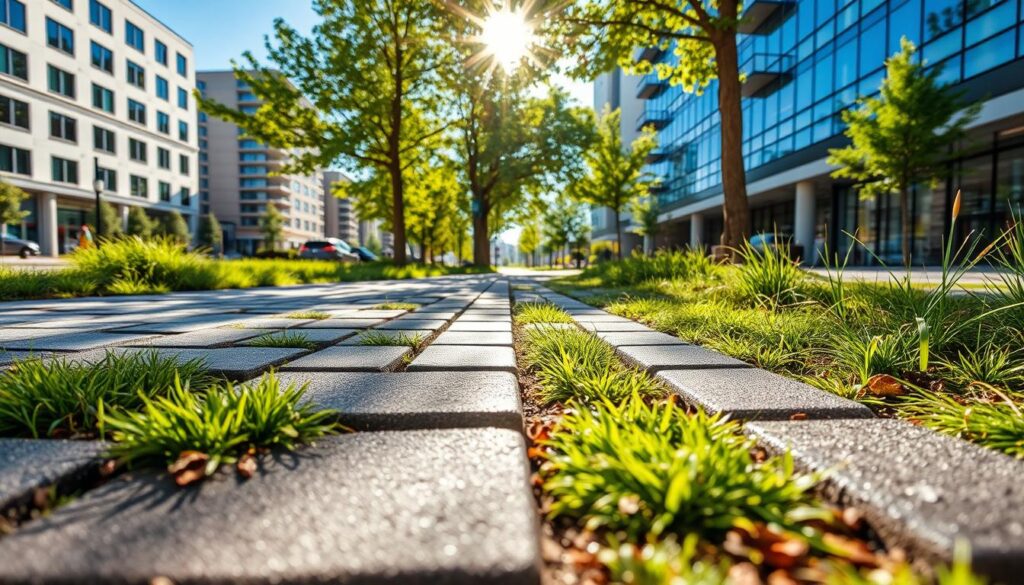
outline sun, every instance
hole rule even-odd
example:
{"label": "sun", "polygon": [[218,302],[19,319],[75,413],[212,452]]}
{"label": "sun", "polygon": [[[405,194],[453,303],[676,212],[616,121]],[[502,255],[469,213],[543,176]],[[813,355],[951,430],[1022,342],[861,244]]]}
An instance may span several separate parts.
{"label": "sun", "polygon": [[478,39],[484,46],[484,52],[496,62],[507,73],[511,73],[521,65],[523,61],[531,56],[531,50],[536,42],[532,25],[528,22],[525,13],[520,10],[512,10],[507,7],[494,11],[484,17],[481,25],[482,29]]}

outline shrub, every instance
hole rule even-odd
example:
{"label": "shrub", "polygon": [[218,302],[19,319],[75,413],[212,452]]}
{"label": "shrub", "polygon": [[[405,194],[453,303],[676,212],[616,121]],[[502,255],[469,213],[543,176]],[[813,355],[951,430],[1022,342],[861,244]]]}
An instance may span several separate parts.
{"label": "shrub", "polygon": [[139,411],[118,411],[106,414],[104,421],[114,441],[109,454],[125,464],[168,465],[175,462],[184,452],[195,451],[209,457],[204,475],[211,475],[223,464],[231,464],[250,449],[281,448],[291,450],[302,444],[337,431],[338,426],[330,420],[336,414],[329,410],[316,411],[312,405],[302,401],[306,386],[297,387],[292,384],[283,389],[272,372],[253,384],[237,388],[229,382],[219,383],[201,391],[194,391],[177,380],[165,396],[144,397],[144,407]]}
{"label": "shrub", "polygon": [[538,323],[573,323],[573,319],[564,311],[558,307],[550,303],[517,303],[514,309],[514,313],[516,322],[521,324]]}
{"label": "shrub", "polygon": [[77,250],[71,254],[71,261],[76,270],[96,285],[100,293],[126,289],[137,292],[155,292],[214,289],[218,284],[218,273],[215,263],[202,255],[185,251],[177,242],[168,238],[146,240],[136,237],[126,237],[104,242],[102,246]]}
{"label": "shrub", "polygon": [[0,300],[11,300],[56,297],[71,297],[91,294],[96,289],[96,283],[87,275],[75,270],[13,270],[0,266]]}
{"label": "shrub", "polygon": [[618,406],[606,401],[571,411],[562,420],[559,431],[543,444],[548,448],[541,470],[544,491],[553,497],[550,514],[554,517],[566,516],[582,520],[586,528],[622,531],[633,542],[672,533],[697,533],[716,541],[743,519],[771,523],[796,531],[798,519],[813,515],[811,489],[818,480],[813,476],[795,474],[791,456],[772,457],[757,463],[751,457],[752,441],[739,435],[739,424],[700,412],[690,416],[669,401],[647,406],[638,396]]}
{"label": "shrub", "polygon": [[119,410],[134,410],[140,407],[145,399],[165,395],[178,377],[195,388],[203,388],[209,381],[203,362],[196,360],[180,363],[176,359],[162,357],[155,351],[121,354],[109,352],[95,364],[59,359],[44,362],[36,358],[18,362],[0,375],[0,436],[27,436],[35,438],[58,435],[81,435],[92,436],[97,434],[101,413]]}
{"label": "shrub", "polygon": [[316,342],[311,341],[307,335],[301,332],[295,331],[283,331],[275,333],[268,333],[243,342],[248,346],[259,347],[288,348],[298,348],[310,350],[315,349],[319,346]]}

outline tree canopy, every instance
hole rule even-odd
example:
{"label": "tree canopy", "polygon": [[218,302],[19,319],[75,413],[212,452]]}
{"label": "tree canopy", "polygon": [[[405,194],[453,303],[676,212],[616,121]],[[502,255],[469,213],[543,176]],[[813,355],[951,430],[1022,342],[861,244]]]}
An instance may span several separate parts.
{"label": "tree canopy", "polygon": [[265,210],[260,219],[260,232],[263,237],[263,250],[272,251],[276,250],[283,237],[283,230],[284,218],[274,202],[268,202]]}

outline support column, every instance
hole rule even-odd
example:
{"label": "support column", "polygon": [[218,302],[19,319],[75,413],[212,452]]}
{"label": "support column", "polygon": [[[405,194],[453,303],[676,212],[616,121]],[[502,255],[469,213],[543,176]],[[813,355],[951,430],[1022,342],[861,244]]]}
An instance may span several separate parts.
{"label": "support column", "polygon": [[696,213],[690,216],[690,247],[695,249],[699,247],[703,247],[704,233],[704,214]]}
{"label": "support column", "polygon": [[815,241],[816,204],[815,187],[813,181],[803,181],[796,184],[794,220],[794,243],[803,248],[802,258],[806,264],[813,264],[816,258]]}
{"label": "support column", "polygon": [[59,249],[58,244],[57,203],[57,196],[52,193],[40,193],[37,197],[37,226],[41,255],[51,257],[57,257]]}
{"label": "support column", "polygon": [[121,228],[124,233],[127,233],[128,229],[128,220],[129,216],[130,206],[126,205],[119,205],[119,213],[121,221]]}

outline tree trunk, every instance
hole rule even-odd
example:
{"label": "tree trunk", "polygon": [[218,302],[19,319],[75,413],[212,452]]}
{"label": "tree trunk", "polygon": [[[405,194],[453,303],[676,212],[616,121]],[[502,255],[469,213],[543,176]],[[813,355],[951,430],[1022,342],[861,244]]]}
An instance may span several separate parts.
{"label": "tree trunk", "polygon": [[394,247],[393,258],[396,265],[405,265],[407,261],[406,250],[406,239],[404,213],[404,182],[401,171],[401,166],[396,158],[389,166],[389,172],[391,176],[393,216],[392,218]]}
{"label": "tree trunk", "polygon": [[485,197],[474,195],[474,200],[476,203],[476,212],[473,218],[473,236],[474,264],[479,267],[488,267],[491,265],[488,222],[489,210]]}
{"label": "tree trunk", "polygon": [[621,214],[619,210],[615,210],[616,240],[617,238],[617,257],[620,262],[623,258],[622,239],[621,218]]}
{"label": "tree trunk", "polygon": [[735,31],[720,31],[715,43],[717,72],[719,83],[719,107],[721,123],[721,164],[724,199],[723,210],[724,229],[720,241],[722,245],[739,249],[749,233],[749,214],[742,149],[742,129],[741,86],[739,74]]}
{"label": "tree trunk", "polygon": [[901,237],[903,265],[909,269],[911,262],[911,256],[910,239],[912,227],[912,223],[909,210],[909,189],[905,186],[900,188]]}

